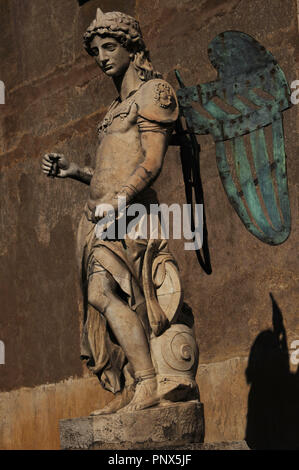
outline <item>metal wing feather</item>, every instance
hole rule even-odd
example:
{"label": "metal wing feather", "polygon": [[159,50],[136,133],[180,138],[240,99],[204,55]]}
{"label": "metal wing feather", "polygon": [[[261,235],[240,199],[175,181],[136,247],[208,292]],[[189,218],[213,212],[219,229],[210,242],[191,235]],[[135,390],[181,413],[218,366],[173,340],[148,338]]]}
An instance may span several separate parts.
{"label": "metal wing feather", "polygon": [[[212,134],[216,144],[216,160],[221,179],[228,198],[247,229],[263,242],[274,245],[281,244],[288,238],[291,227],[290,207],[288,193],[282,112],[290,107],[290,90],[283,72],[272,55],[257,41],[245,33],[234,31],[229,31],[220,34],[210,43],[208,51],[211,62],[218,72],[218,77],[216,81],[200,85],[182,88],[177,92],[181,113],[185,117],[188,129],[197,134]],[[270,157],[271,149],[267,148],[264,127],[272,125],[272,163]],[[194,102],[198,102],[211,118],[194,109]],[[249,134],[250,152],[246,151],[245,138]],[[229,164],[228,153],[228,146],[234,162]]]}

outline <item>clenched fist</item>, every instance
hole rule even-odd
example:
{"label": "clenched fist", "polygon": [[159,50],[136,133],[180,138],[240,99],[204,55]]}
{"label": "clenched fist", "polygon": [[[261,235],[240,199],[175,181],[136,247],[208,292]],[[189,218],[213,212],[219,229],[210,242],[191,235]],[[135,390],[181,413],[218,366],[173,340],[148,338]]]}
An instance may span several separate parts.
{"label": "clenched fist", "polygon": [[52,153],[43,155],[41,167],[43,172],[48,176],[63,178],[68,177],[73,175],[74,171],[74,165],[67,160],[64,155],[60,154]]}

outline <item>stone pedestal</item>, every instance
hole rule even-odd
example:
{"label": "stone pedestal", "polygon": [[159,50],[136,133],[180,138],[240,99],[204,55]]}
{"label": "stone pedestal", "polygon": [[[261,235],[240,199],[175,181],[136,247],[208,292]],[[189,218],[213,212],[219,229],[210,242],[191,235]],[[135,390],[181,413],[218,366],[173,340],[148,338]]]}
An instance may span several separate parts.
{"label": "stone pedestal", "polygon": [[166,404],[140,411],[128,413],[118,413],[101,416],[93,416],[64,420],[60,420],[60,435],[61,449],[112,450],[147,449],[162,449],[166,446],[183,446],[193,443],[203,442],[204,430],[203,405],[195,399],[194,401]]}

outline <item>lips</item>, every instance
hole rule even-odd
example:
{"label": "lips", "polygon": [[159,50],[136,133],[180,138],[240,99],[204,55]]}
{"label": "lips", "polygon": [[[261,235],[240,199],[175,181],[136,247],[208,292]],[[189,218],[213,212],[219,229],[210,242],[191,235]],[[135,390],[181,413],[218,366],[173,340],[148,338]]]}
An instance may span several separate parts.
{"label": "lips", "polygon": [[113,68],[113,65],[109,64],[111,65],[106,65],[103,69],[104,73],[105,72]]}

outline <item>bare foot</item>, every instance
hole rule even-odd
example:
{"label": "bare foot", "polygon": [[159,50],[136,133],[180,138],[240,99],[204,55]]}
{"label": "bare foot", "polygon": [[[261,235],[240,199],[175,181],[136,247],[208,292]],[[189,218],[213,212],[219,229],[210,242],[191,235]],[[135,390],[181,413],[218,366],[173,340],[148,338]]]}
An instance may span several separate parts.
{"label": "bare foot", "polygon": [[130,403],[134,395],[134,386],[129,386],[131,387],[125,387],[122,393],[118,392],[112,401],[107,404],[104,408],[97,410],[96,410],[89,414],[92,416],[105,415],[106,415],[115,413]]}
{"label": "bare foot", "polygon": [[157,393],[157,381],[155,376],[151,378],[143,379],[137,382],[135,393],[133,398],[131,402],[126,406],[118,411],[118,413],[123,413],[132,412],[145,409],[154,406],[158,404],[160,400]]}

